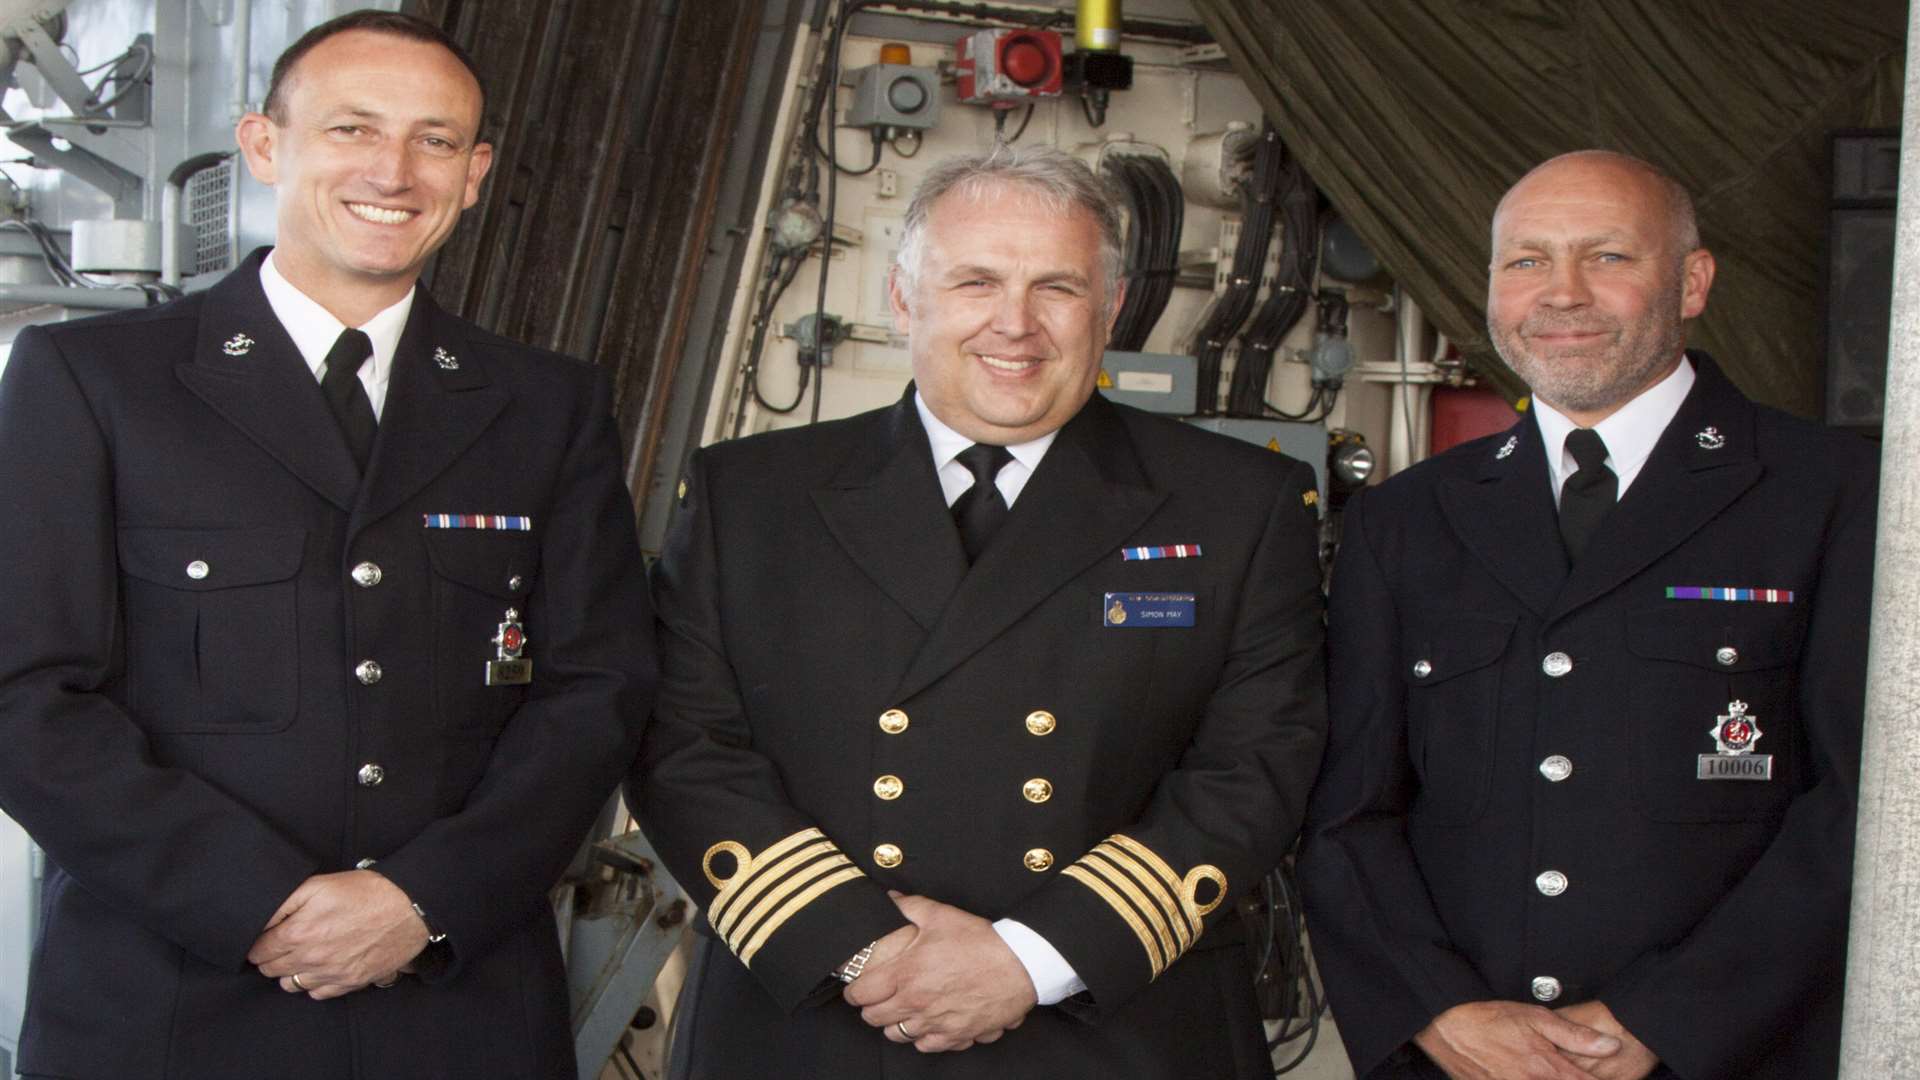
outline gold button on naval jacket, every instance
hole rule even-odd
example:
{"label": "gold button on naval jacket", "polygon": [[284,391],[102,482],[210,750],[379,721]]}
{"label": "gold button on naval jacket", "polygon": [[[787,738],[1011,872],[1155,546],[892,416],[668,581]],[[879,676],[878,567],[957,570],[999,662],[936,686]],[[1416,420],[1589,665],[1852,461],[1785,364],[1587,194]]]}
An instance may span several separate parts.
{"label": "gold button on naval jacket", "polygon": [[1561,996],[1562,986],[1558,979],[1550,976],[1541,976],[1533,979],[1531,985],[1531,991],[1536,1000],[1543,1002],[1552,1002]]}
{"label": "gold button on naval jacket", "polygon": [[1054,855],[1046,848],[1034,848],[1027,851],[1023,857],[1023,863],[1029,871],[1041,872],[1050,868],[1054,862]]}
{"label": "gold button on naval jacket", "polygon": [[355,584],[362,588],[371,588],[379,584],[383,576],[382,569],[376,564],[370,561],[363,561],[352,567],[351,576]]}
{"label": "gold button on naval jacket", "polygon": [[1542,894],[1549,897],[1559,896],[1566,891],[1569,883],[1565,874],[1555,870],[1547,870],[1538,875],[1535,880],[1536,889]]}
{"label": "gold button on naval jacket", "polygon": [[361,661],[354,669],[355,675],[362,684],[370,686],[379,682],[383,675],[383,670],[377,662],[369,659]]}
{"label": "gold button on naval jacket", "polygon": [[377,763],[366,763],[361,766],[357,772],[357,779],[360,786],[369,788],[378,787],[384,780],[385,776],[384,767]]}
{"label": "gold button on naval jacket", "polygon": [[1053,785],[1046,778],[1034,778],[1027,781],[1022,788],[1022,794],[1027,801],[1034,803],[1043,803],[1050,799],[1053,793]]}
{"label": "gold button on naval jacket", "polygon": [[884,733],[891,734],[899,734],[905,731],[909,725],[909,715],[898,709],[889,709],[881,714],[878,720],[879,726]]}
{"label": "gold button on naval jacket", "polygon": [[1573,765],[1569,758],[1556,754],[1547,757],[1541,761],[1538,767],[1540,773],[1550,782],[1556,783],[1566,780],[1571,774],[1573,770]]}
{"label": "gold button on naval jacket", "polygon": [[1542,660],[1542,669],[1547,676],[1554,678],[1560,678],[1570,673],[1573,669],[1573,661],[1567,653],[1555,651],[1549,654]]}
{"label": "gold button on naval jacket", "polygon": [[1738,663],[1740,655],[1737,649],[1732,646],[1722,646],[1715,652],[1715,659],[1721,666],[1732,666]]}
{"label": "gold button on naval jacket", "polygon": [[1415,677],[1423,679],[1429,676],[1433,670],[1432,665],[1427,659],[1422,659],[1415,662],[1412,668],[1412,672]]}
{"label": "gold button on naval jacket", "polygon": [[876,864],[883,868],[893,868],[899,866],[903,860],[903,851],[899,846],[891,843],[882,843],[874,848],[873,857]]}
{"label": "gold button on naval jacket", "polygon": [[203,580],[210,574],[209,564],[202,560],[194,560],[188,564],[185,570],[188,577],[194,580]]}
{"label": "gold button on naval jacket", "polygon": [[1037,736],[1044,736],[1053,732],[1058,724],[1053,714],[1044,710],[1037,710],[1028,714],[1025,720],[1026,727],[1030,734]]}
{"label": "gold button on naval jacket", "polygon": [[897,799],[904,793],[904,782],[898,777],[890,774],[878,777],[873,784],[874,794],[880,799],[889,801]]}

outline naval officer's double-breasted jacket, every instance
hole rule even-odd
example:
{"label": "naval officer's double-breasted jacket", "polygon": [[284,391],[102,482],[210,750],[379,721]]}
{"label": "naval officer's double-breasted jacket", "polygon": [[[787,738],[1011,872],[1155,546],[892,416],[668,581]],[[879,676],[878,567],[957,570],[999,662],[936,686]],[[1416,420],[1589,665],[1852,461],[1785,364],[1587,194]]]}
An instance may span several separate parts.
{"label": "naval officer's double-breasted jacket", "polygon": [[1749,403],[1703,354],[1692,353],[1697,382],[1578,565],[1567,567],[1538,428],[1532,418],[1419,465],[1361,497],[1349,512],[1331,595],[1331,734],[1301,861],[1313,945],[1357,1073],[1375,1077],[1435,1075],[1408,1040],[1443,1010],[1470,1000],[1507,999],[1558,1007],[1598,999],[1662,1059],[1661,1077],[1810,1079],[1835,1073],[1850,881],[1877,471],[1870,444]]}
{"label": "naval officer's double-breasted jacket", "polygon": [[[260,292],[259,253],[210,291],[155,309],[26,330],[0,383],[0,485],[10,506],[0,525],[11,567],[0,583],[0,804],[47,851],[48,867],[19,1062],[24,1072],[70,1078],[572,1077],[565,983],[546,895],[631,756],[652,688],[651,623],[604,379],[587,366],[508,342],[445,314],[419,291],[397,354],[369,468],[363,481],[314,378]],[[324,1003],[285,993],[245,963],[246,952],[281,902],[310,874],[350,869],[366,858],[406,891],[447,937],[443,969]],[[485,685],[502,624],[518,621],[531,682]]]}
{"label": "naval officer's double-breasted jacket", "polygon": [[[681,1029],[695,1077],[1255,1077],[1270,1073],[1233,906],[1288,849],[1319,757],[1323,724],[1322,637],[1312,472],[1302,463],[1096,398],[1062,429],[988,549],[968,567],[910,393],[894,407],[835,423],[716,445],[695,457],[654,585],[662,639],[662,694],[633,785],[647,833],[705,910],[699,925],[715,939],[691,980],[692,1013]],[[1040,1008],[998,1042],[931,1056],[886,1041],[833,993],[827,974],[866,944],[905,924],[886,890],[929,896],[987,918],[1017,918],[1056,947],[1089,986],[1085,998]]]}

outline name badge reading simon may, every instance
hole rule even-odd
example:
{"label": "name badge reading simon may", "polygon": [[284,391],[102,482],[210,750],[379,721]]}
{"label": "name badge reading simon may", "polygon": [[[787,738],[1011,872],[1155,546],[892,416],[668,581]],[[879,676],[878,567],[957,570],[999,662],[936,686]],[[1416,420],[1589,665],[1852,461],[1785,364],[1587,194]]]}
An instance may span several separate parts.
{"label": "name badge reading simon may", "polygon": [[1103,624],[1110,629],[1168,628],[1189,627],[1195,626],[1197,598],[1195,593],[1125,593],[1107,592],[1103,600]]}

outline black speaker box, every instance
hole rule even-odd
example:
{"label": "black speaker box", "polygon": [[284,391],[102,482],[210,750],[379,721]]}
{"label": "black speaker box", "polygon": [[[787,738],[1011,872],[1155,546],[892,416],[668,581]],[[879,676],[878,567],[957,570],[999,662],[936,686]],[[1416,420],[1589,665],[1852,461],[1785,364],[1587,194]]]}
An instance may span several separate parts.
{"label": "black speaker box", "polygon": [[1900,148],[1897,129],[1838,131],[1831,138],[1832,189],[1827,242],[1827,272],[1825,286],[1826,422],[1837,427],[1878,428],[1882,422],[1890,316]]}

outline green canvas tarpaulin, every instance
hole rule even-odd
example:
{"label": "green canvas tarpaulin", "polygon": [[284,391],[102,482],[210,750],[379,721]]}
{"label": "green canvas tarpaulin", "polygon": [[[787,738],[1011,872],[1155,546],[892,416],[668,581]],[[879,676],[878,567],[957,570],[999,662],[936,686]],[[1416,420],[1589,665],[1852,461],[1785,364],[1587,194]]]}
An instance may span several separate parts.
{"label": "green canvas tarpaulin", "polygon": [[1882,0],[1837,3],[1707,0],[1197,0],[1194,5],[1319,185],[1442,330],[1466,350],[1472,363],[1512,393],[1519,387],[1485,342],[1484,305],[1490,215],[1501,193],[1531,165],[1563,151],[1595,146],[1636,154],[1673,173],[1696,197],[1705,243],[1715,252],[1720,271],[1707,313],[1694,327],[1689,341],[1712,352],[1736,382],[1758,399],[1813,417],[1823,407],[1822,289],[1829,194],[1828,136],[1835,129],[1899,125],[1907,4]]}

